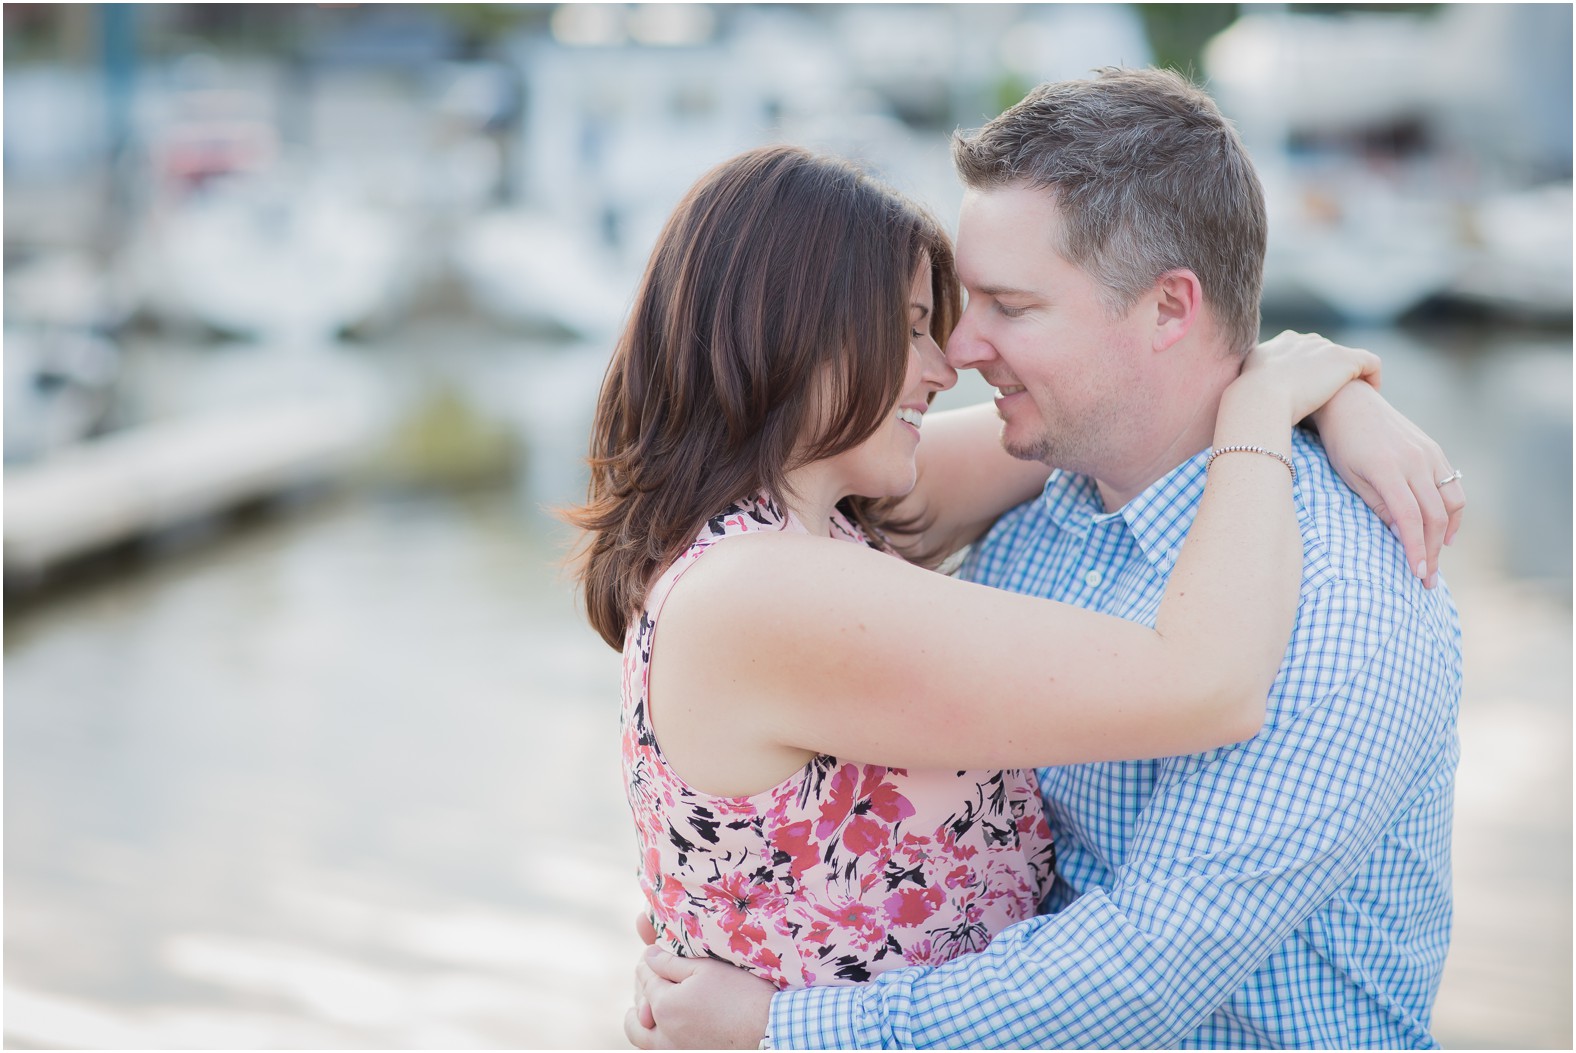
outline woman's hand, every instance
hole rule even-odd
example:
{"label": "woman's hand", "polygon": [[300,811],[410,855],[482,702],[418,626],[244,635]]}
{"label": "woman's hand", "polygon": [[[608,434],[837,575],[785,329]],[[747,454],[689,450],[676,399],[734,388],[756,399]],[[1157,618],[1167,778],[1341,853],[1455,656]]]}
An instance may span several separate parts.
{"label": "woman's hand", "polygon": [[1277,336],[1259,345],[1248,356],[1238,379],[1231,386],[1233,396],[1241,398],[1248,391],[1255,398],[1286,398],[1293,425],[1321,407],[1352,380],[1363,380],[1377,389],[1380,381],[1380,361],[1372,352],[1337,345],[1319,335],[1284,331]]}
{"label": "woman's hand", "polygon": [[1234,388],[1245,384],[1254,397],[1288,398],[1293,417],[1311,416],[1337,472],[1402,540],[1409,568],[1431,588],[1436,582],[1440,549],[1454,539],[1465,503],[1464,490],[1438,445],[1379,396],[1379,360],[1369,352],[1339,346],[1320,336],[1285,331],[1252,351]]}
{"label": "woman's hand", "polygon": [[1436,582],[1441,545],[1450,545],[1459,529],[1466,500],[1462,485],[1440,446],[1366,384],[1348,384],[1312,416],[1332,465],[1344,480],[1402,540],[1409,567],[1431,588]]}

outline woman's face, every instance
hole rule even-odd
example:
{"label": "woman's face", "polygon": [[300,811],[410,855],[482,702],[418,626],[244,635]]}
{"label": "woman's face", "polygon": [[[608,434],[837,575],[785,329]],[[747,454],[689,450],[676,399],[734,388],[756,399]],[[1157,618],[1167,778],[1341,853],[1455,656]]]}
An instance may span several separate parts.
{"label": "woman's face", "polygon": [[828,466],[844,476],[843,489],[846,494],[877,498],[903,496],[913,488],[916,478],[916,454],[924,417],[934,393],[954,386],[958,375],[947,363],[932,333],[934,306],[931,265],[928,257],[922,259],[911,283],[909,311],[910,335],[906,374],[898,398],[880,427],[861,444],[828,460]]}

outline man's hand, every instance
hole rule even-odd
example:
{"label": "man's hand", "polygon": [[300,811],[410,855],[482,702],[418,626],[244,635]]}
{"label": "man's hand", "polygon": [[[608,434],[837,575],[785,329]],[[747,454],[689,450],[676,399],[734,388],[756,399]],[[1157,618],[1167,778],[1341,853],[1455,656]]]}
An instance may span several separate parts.
{"label": "man's hand", "polygon": [[625,1017],[625,1035],[633,1046],[640,1049],[756,1049],[768,1026],[771,996],[776,992],[773,984],[744,970],[716,960],[682,958],[654,946],[647,948],[636,972],[636,1004]]}

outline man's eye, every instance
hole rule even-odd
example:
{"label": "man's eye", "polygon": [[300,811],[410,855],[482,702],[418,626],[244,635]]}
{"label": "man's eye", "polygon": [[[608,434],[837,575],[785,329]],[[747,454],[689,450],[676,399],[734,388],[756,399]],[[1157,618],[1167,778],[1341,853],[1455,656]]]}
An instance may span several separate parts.
{"label": "man's eye", "polygon": [[1019,307],[1012,307],[999,303],[996,305],[999,313],[1008,318],[1017,318],[1024,314],[1027,308]]}

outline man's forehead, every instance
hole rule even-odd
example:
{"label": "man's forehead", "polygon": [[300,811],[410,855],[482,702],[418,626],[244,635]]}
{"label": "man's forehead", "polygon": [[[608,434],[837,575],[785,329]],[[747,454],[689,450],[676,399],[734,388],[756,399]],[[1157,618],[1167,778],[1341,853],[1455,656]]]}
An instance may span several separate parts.
{"label": "man's forehead", "polygon": [[965,187],[962,203],[965,208],[985,209],[989,210],[998,209],[1013,212],[1028,210],[1045,215],[1056,214],[1059,208],[1057,191],[1054,187],[1034,185],[1019,181],[996,186],[978,187]]}
{"label": "man's forehead", "polygon": [[994,295],[1030,291],[1025,284],[1031,276],[1022,272],[1062,257],[1056,248],[1055,211],[1047,192],[1023,188],[1007,188],[1000,190],[967,190],[960,214],[956,246],[956,259],[961,278],[974,290]]}

